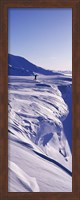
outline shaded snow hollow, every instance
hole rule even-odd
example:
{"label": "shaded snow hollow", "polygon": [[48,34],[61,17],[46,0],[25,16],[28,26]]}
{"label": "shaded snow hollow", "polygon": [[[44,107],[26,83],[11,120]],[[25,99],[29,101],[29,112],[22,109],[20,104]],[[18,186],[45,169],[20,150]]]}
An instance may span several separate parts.
{"label": "shaded snow hollow", "polygon": [[[33,80],[35,77],[9,77],[8,86],[8,111],[9,115],[8,120],[9,152],[9,179],[8,190],[12,192],[72,192],[72,163],[71,142],[72,138],[71,127],[69,123],[72,119],[72,115],[68,115],[71,111],[70,109],[72,100],[67,101],[69,93],[71,96],[72,86],[72,82],[71,77],[63,75],[46,76],[40,75],[37,81]],[[67,89],[64,89],[64,84]],[[62,91],[64,94],[63,96]]]}

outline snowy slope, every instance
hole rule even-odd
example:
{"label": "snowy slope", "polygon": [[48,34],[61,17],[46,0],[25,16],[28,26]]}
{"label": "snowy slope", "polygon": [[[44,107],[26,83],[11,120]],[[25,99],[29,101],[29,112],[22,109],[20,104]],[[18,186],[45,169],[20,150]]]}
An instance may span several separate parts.
{"label": "snowy slope", "polygon": [[19,76],[30,76],[35,74],[36,73],[45,75],[49,75],[58,74],[57,72],[53,72],[49,70],[47,70],[38,66],[37,66],[34,64],[30,62],[24,58],[22,57],[9,54],[8,55],[8,75]]}
{"label": "snowy slope", "polygon": [[72,78],[63,74],[64,75],[56,74],[52,76],[46,76],[42,75],[38,76],[38,81],[33,80],[33,76],[25,77],[20,77],[10,76],[8,84],[9,92],[8,104],[9,116],[8,120],[9,152],[9,191],[14,191],[27,192],[31,191],[42,192],[72,192],[72,163],[71,142],[72,138],[71,131],[71,127],[67,128],[69,121],[71,122],[72,117],[70,113],[72,104],[71,98],[67,102],[68,96],[68,92],[71,96],[72,86]]}

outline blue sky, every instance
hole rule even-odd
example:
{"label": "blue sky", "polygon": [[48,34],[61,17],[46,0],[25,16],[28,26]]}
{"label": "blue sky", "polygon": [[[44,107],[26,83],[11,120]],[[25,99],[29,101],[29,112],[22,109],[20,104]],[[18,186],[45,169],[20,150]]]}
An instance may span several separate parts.
{"label": "blue sky", "polygon": [[14,55],[18,55],[23,57],[30,61],[31,62],[39,66],[52,70],[72,70],[72,9],[62,8],[32,8],[12,8],[8,9],[8,52]]}

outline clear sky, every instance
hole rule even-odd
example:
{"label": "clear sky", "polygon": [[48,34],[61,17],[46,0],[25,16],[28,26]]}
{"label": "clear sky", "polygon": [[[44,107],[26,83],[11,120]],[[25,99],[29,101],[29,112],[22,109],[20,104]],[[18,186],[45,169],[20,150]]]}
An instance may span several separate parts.
{"label": "clear sky", "polygon": [[34,8],[12,8],[8,9],[8,51],[10,54],[22,56],[31,62],[39,66],[52,70],[72,70],[72,9],[64,8]]}

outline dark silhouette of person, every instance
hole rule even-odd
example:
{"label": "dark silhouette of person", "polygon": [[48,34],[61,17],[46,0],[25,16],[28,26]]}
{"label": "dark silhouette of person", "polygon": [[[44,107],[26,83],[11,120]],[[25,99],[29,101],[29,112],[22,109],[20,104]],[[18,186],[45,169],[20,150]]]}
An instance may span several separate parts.
{"label": "dark silhouette of person", "polygon": [[36,80],[38,75],[37,74],[33,75],[36,77],[34,79]]}

